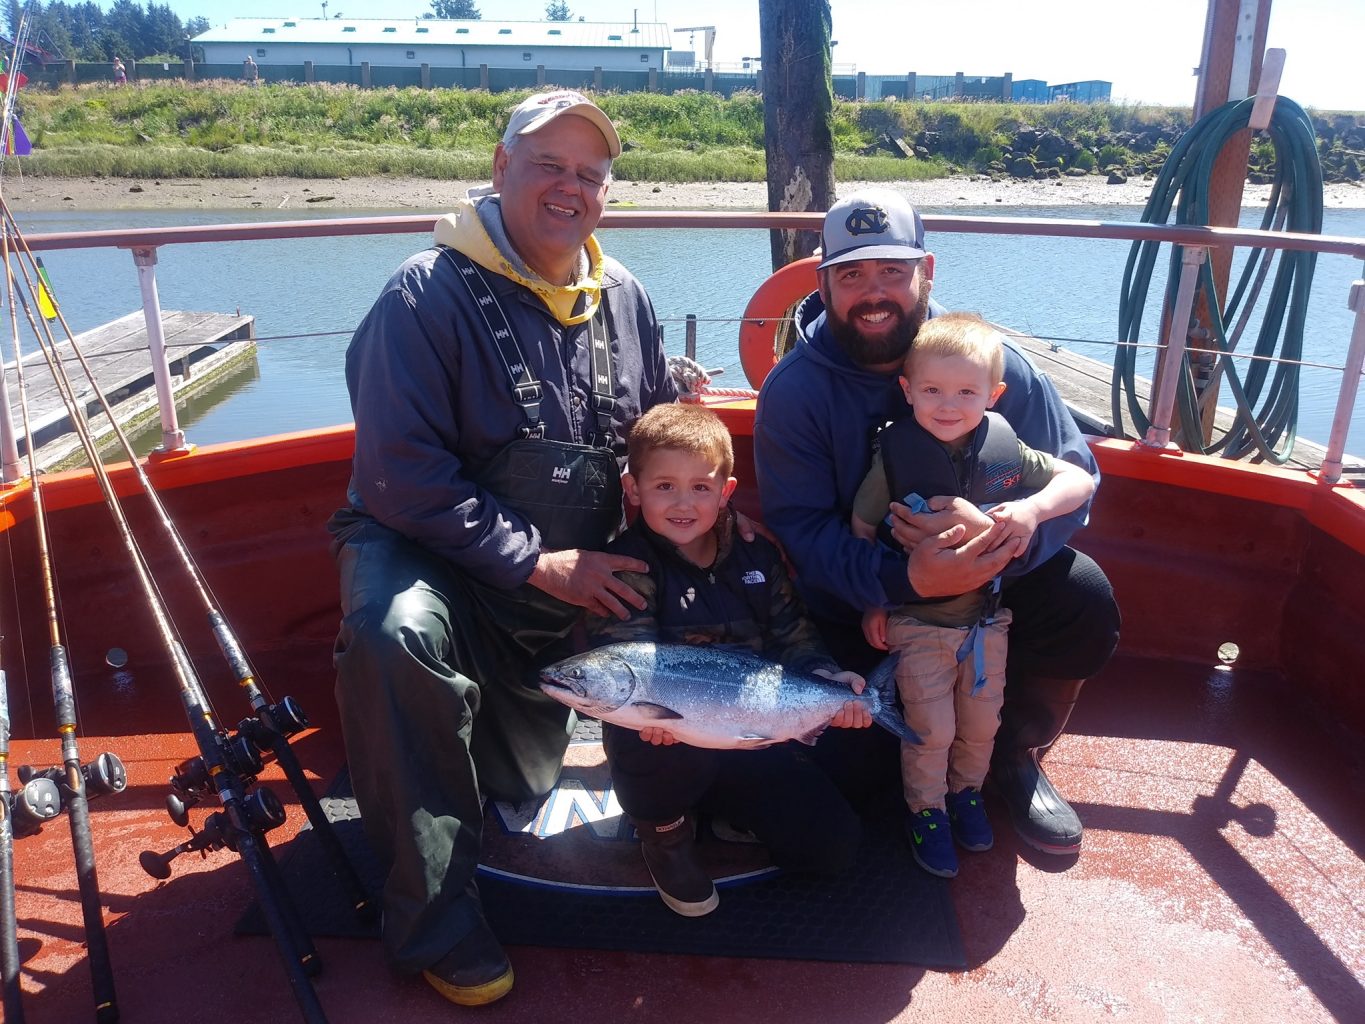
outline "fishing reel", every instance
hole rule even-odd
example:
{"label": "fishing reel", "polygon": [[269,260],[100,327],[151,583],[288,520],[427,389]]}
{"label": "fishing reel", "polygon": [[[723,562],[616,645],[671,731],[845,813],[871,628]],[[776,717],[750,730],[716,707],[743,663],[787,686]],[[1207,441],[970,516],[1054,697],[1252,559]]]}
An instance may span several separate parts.
{"label": "fishing reel", "polygon": [[[278,703],[261,708],[259,714],[239,722],[234,731],[223,735],[221,747],[225,768],[240,778],[244,789],[251,786],[264,768],[263,754],[272,750],[275,736],[288,738],[308,727],[308,721],[301,707],[291,697],[285,697]],[[169,783],[174,791],[166,798],[168,814],[177,825],[188,827],[188,810],[215,791],[202,757],[194,757],[178,765]]]}
{"label": "fishing reel", "polygon": [[[126,768],[120,758],[112,752],[105,752],[86,764],[79,767],[87,800],[124,791],[127,786]],[[26,784],[33,779],[47,779],[58,785],[67,780],[67,769],[63,766],[54,766],[41,772],[28,765],[20,765],[17,771],[20,782]]]}
{"label": "fishing reel", "polygon": [[[170,862],[183,853],[198,851],[204,857],[210,852],[225,848],[236,852],[238,831],[226,811],[215,811],[205,819],[199,831],[193,833],[190,839],[163,853],[147,850],[139,856],[139,865],[152,877],[158,880],[168,879],[171,873]],[[283,824],[286,818],[284,807],[276,795],[267,788],[260,788],[242,800],[243,828],[249,832],[262,834]]]}
{"label": "fishing reel", "polygon": [[[38,771],[30,765],[20,765],[16,771],[22,787],[11,797],[11,814],[13,835],[18,838],[36,833],[47,822],[58,816],[63,810],[67,794],[74,791],[76,787],[68,784],[67,769],[61,765]],[[124,791],[127,786],[126,769],[120,758],[111,752],[106,752],[79,768],[87,801]]]}
{"label": "fishing reel", "polygon": [[60,815],[62,807],[60,792],[55,782],[45,777],[23,782],[20,789],[8,796],[8,805],[0,809],[0,813],[9,813],[13,838],[17,839],[38,833],[43,825]]}
{"label": "fishing reel", "polygon": [[[166,797],[167,811],[173,822],[183,828],[189,825],[189,809],[216,792],[212,779],[202,756],[196,756],[177,765],[169,782],[173,792]],[[239,778],[244,790],[252,785],[265,766],[256,745],[249,737],[238,732],[221,738],[220,749],[223,759],[223,769],[232,773]]]}
{"label": "fishing reel", "polygon": [[291,697],[285,696],[277,703],[260,708],[256,716],[241,721],[236,727],[236,735],[246,736],[263,752],[273,749],[275,737],[290,738],[308,727],[309,723],[301,706]]}

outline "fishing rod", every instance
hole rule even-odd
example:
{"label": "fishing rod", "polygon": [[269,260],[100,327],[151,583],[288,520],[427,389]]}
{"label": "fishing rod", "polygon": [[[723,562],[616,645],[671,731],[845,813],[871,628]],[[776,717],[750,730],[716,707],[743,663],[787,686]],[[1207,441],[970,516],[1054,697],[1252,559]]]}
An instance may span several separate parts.
{"label": "fishing rod", "polygon": [[55,781],[47,777],[22,779],[19,792],[11,792],[8,773],[10,726],[7,677],[4,668],[0,666],[0,976],[3,980],[4,1021],[14,1024],[23,1024],[24,1014],[21,992],[21,961],[18,948],[13,857],[13,840],[36,832],[61,813],[61,796]]}
{"label": "fishing rod", "polygon": [[119,1019],[112,966],[105,932],[86,791],[86,771],[81,764],[76,736],[77,719],[70,667],[59,624],[45,507],[37,467],[14,303],[16,292],[10,268],[8,233],[0,229],[0,256],[6,269],[6,285],[15,355],[15,372],[29,464],[36,541],[50,640],[50,667],[53,701],[61,743],[64,776],[50,780],[58,785],[63,807],[68,813],[95,1005],[95,1017],[98,1024],[111,1024]]}
{"label": "fishing rod", "polygon": [[9,741],[10,726],[8,704],[8,692],[4,669],[0,666],[0,971],[3,977],[3,1002],[6,1020],[12,1024],[23,1024],[25,1018],[21,996],[20,959],[18,947],[13,864],[13,832],[11,816],[11,797],[8,773]]}
{"label": "fishing rod", "polygon": [[[120,503],[83,416],[47,321],[37,321],[24,291],[13,288],[14,272],[8,256],[11,232],[32,260],[4,201],[0,197],[0,235],[10,293],[18,298],[67,409],[121,540],[128,551],[148,609],[167,654],[200,756],[180,767],[193,776],[186,787],[196,792],[215,791],[223,810],[213,813],[187,847],[204,850],[226,848],[238,853],[258,893],[260,905],[284,962],[287,979],[308,1024],[326,1024],[326,1017],[308,976],[320,969],[320,961],[290,899],[264,834],[284,822],[283,807],[273,792],[264,787],[248,793],[259,758],[243,760],[243,750],[250,745],[243,736],[236,743],[216,724],[211,706],[183,642],[177,632]],[[28,294],[36,299],[39,287],[16,249],[18,268]],[[34,453],[29,445],[36,510],[41,490]],[[81,363],[94,381],[82,355]],[[11,301],[11,317],[17,316]]]}
{"label": "fishing rod", "polygon": [[[298,702],[287,695],[273,704],[257,683],[255,673],[237,637],[219,607],[208,584],[95,379],[95,375],[82,354],[50,288],[49,297],[53,311],[75,353],[149,504],[156,520],[175,552],[205,611],[213,637],[255,715],[238,723],[232,742],[243,736],[260,751],[272,754],[295,791],[336,878],[345,891],[356,917],[365,924],[377,918],[377,906],[346,854],[288,739],[309,726],[306,714]],[[174,793],[168,797],[168,812],[175,823],[185,828],[188,810],[212,792],[210,788],[191,783],[203,774],[194,770],[176,773],[171,782]],[[10,231],[37,273],[36,261],[3,199],[0,199],[1,226]]]}

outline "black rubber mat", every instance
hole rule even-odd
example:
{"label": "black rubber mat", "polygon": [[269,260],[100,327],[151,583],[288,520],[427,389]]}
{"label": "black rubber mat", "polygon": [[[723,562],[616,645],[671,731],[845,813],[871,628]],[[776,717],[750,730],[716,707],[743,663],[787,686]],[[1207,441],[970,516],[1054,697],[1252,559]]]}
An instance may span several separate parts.
{"label": "black rubber mat", "polygon": [[[865,838],[855,867],[835,880],[773,873],[723,886],[719,909],[703,919],[685,919],[668,910],[653,892],[563,888],[494,874],[481,868],[478,882],[489,924],[505,944],[724,956],[904,964],[949,968],[965,968],[965,957],[947,882],[931,877],[914,865],[902,836],[898,815],[894,811],[865,822]],[[377,928],[360,926],[351,913],[310,829],[278,851],[286,883],[312,935],[377,938]],[[382,871],[366,842],[345,772],[322,803],[361,878],[376,892],[382,883]],[[255,902],[236,924],[238,933],[263,934],[268,930]]]}

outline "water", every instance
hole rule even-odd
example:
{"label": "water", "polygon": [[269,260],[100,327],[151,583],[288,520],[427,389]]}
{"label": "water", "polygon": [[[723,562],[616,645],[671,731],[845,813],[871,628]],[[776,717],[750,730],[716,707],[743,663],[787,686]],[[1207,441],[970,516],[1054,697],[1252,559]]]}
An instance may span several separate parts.
{"label": "water", "polygon": [[[156,279],[163,308],[254,313],[260,340],[257,370],[237,376],[181,412],[181,423],[191,440],[203,444],[350,422],[342,356],[351,333],[395,266],[427,242],[422,234],[405,235],[166,246],[160,250]],[[938,260],[934,297],[952,308],[975,310],[1022,331],[1062,340],[1061,346],[1111,365],[1117,329],[1119,292],[1129,243],[940,233],[930,239]],[[665,329],[669,353],[683,351],[685,314],[698,316],[698,357],[709,367],[726,367],[718,385],[746,386],[736,353],[738,318],[770,265],[767,232],[759,230],[654,231],[604,230],[604,246],[646,284]],[[141,299],[132,258],[114,249],[46,253],[44,260],[69,323],[77,333],[140,308]],[[1359,262],[1325,255],[1318,260],[1308,318],[1305,359],[1341,367],[1353,320],[1346,304],[1350,283],[1362,275]],[[278,220],[276,211],[134,211],[28,213],[20,223],[26,233]],[[1325,443],[1340,384],[1339,370],[1307,368],[1301,378],[1299,435]],[[1129,221],[1139,217],[1137,207],[1067,207],[1019,210],[1028,217]],[[1365,237],[1365,210],[1329,210],[1323,233]],[[1142,340],[1155,343],[1164,278],[1165,252],[1151,286]],[[1365,453],[1365,409],[1357,409],[1346,450]],[[998,216],[1008,212],[997,207],[943,210],[954,214]],[[1256,227],[1260,214],[1249,210],[1244,225]],[[1150,376],[1150,355],[1138,370]]]}

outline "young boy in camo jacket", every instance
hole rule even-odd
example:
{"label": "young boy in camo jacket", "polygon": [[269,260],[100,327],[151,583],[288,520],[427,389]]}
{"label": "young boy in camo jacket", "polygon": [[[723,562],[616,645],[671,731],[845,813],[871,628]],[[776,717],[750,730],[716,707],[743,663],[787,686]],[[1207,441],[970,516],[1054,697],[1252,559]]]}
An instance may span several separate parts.
{"label": "young boy in camo jacket", "polygon": [[[628,439],[628,468],[622,479],[627,500],[640,511],[637,520],[608,549],[647,562],[649,572],[621,574],[647,600],[625,620],[595,619],[591,625],[594,645],[641,640],[721,646],[765,657],[792,669],[819,674],[860,693],[864,680],[853,672],[842,672],[826,651],[806,615],[777,545],[759,535],[747,543],[733,530],[729,502],[736,485],[732,439],[718,416],[698,404],[656,405],[634,425]],[[696,853],[694,811],[705,810],[753,833],[767,845],[774,860],[787,869],[835,872],[848,867],[860,836],[859,820],[827,777],[790,743],[756,750],[718,750],[690,747],[658,728],[635,731],[604,723],[603,738],[617,796],[639,833],[645,863],[665,904],[682,916],[702,916],[717,908],[719,894]],[[831,723],[840,726],[871,724],[863,708],[852,704]]]}

